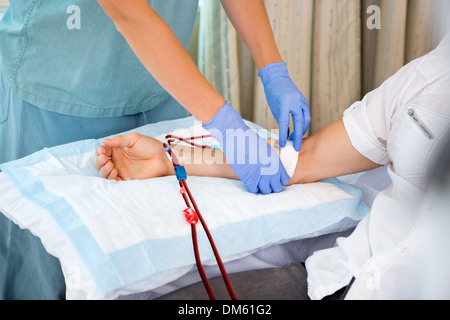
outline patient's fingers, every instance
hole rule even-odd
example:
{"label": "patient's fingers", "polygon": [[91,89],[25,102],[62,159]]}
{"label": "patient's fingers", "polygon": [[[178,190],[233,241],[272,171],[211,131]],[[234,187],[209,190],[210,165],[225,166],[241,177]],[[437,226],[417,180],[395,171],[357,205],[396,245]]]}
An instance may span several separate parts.
{"label": "patient's fingers", "polygon": [[104,166],[108,160],[108,157],[105,155],[100,155],[96,158],[95,163],[96,167],[99,171],[100,169],[100,168]]}
{"label": "patient's fingers", "polygon": [[108,157],[111,157],[112,153],[112,149],[110,147],[104,146],[100,146],[96,148],[96,155],[99,156],[104,155]]}
{"label": "patient's fingers", "polygon": [[113,169],[114,169],[114,165],[113,164],[111,160],[107,161],[105,165],[104,165],[100,168],[99,173],[100,177],[107,178],[110,174]]}
{"label": "patient's fingers", "polygon": [[107,178],[111,180],[116,180],[118,177],[118,170],[115,168],[113,168]]}
{"label": "patient's fingers", "polygon": [[101,146],[100,146],[96,148],[95,152],[97,156],[99,156],[103,154],[106,154],[106,150],[105,147]]}

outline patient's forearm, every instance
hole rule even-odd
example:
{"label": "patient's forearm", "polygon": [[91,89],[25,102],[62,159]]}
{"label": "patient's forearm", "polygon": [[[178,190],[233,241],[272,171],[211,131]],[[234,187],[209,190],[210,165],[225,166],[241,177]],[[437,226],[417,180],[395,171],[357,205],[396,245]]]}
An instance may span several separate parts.
{"label": "patient's forearm", "polygon": [[[342,120],[339,120],[310,137],[304,140],[301,151],[298,156],[297,166],[291,179],[289,185],[311,183],[327,178],[338,177],[343,175],[367,171],[381,166],[371,161],[358,152],[353,146],[346,131]],[[206,176],[233,179],[238,179],[231,166],[227,163],[222,151],[217,150],[194,148],[179,145],[172,147],[181,163],[182,162],[186,169],[188,175],[199,176]],[[274,142],[269,140],[269,144],[273,146]],[[169,174],[174,174],[173,170],[170,170]]]}
{"label": "patient's forearm", "polygon": [[[186,169],[187,174],[191,176],[203,176],[225,178],[239,180],[232,168],[227,162],[222,150],[217,150],[196,148],[178,145],[172,146],[172,148],[178,159]],[[174,174],[173,169],[169,169],[169,173]]]}

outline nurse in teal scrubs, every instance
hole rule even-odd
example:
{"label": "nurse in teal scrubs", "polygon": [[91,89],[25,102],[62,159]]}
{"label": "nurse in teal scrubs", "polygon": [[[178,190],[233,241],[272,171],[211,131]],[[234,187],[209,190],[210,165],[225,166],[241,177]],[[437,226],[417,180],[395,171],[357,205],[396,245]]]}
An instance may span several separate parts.
{"label": "nurse in teal scrubs", "polygon": [[[99,138],[125,131],[150,123],[193,115],[219,140],[229,162],[233,163],[235,151],[226,142],[237,138],[233,132],[237,129],[247,129],[239,115],[204,78],[186,51],[198,10],[198,0],[132,0],[62,0],[56,1],[40,0],[10,0],[10,6],[0,23],[0,163],[18,159],[44,148],[88,138]],[[288,128],[291,117],[294,127],[293,139],[296,149],[300,149],[302,137],[310,123],[308,103],[289,77],[286,66],[279,54],[262,0],[222,0],[222,4],[231,21],[249,48],[257,65],[270,107],[280,127],[280,143],[283,147],[288,137]],[[0,299],[64,299],[64,279],[59,261],[46,252],[39,239],[26,230],[21,229],[0,214]],[[271,160],[280,164],[274,172],[260,174],[265,165],[262,161],[249,162],[250,146],[246,146],[239,162],[232,166],[248,191],[266,194],[281,191],[290,180],[274,151],[270,154]]]}

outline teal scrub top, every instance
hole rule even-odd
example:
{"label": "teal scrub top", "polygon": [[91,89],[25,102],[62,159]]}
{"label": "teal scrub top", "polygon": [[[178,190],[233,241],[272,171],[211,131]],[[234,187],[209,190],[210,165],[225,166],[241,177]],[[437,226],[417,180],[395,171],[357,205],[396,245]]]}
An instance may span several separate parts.
{"label": "teal scrub top", "polygon": [[[135,114],[149,110],[157,106],[168,97],[168,93],[162,88],[143,66],[120,33],[116,29],[114,24],[95,0],[10,0],[10,6],[0,23],[0,67],[8,83],[18,96],[29,103],[43,109],[67,115],[92,118],[105,117],[116,117]],[[198,8],[198,0],[148,0],[149,4],[169,25],[186,49],[193,30]],[[142,30],[142,35],[153,30]],[[154,43],[154,49],[158,51],[158,44]]]}

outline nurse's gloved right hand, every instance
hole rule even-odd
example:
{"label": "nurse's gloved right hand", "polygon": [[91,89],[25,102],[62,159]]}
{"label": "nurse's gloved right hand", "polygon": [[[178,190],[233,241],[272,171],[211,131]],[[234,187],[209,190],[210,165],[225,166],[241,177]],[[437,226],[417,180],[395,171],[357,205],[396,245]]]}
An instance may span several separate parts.
{"label": "nurse's gloved right hand", "polygon": [[277,193],[282,191],[284,186],[288,184],[290,179],[278,155],[267,142],[245,124],[238,112],[237,113],[227,101],[210,122],[202,127],[209,131],[220,144],[228,163],[229,163],[238,177],[245,185],[248,191],[252,193],[256,193],[260,192],[263,194]]}

